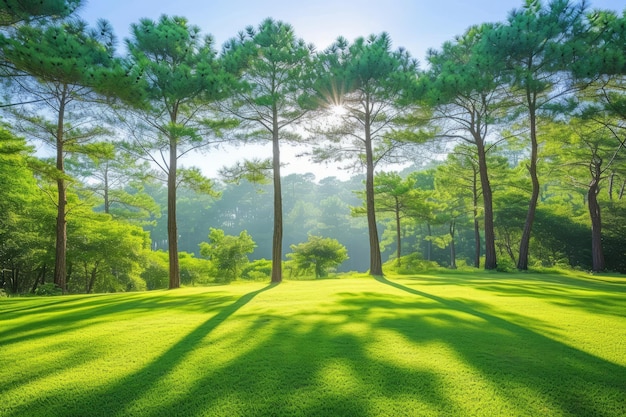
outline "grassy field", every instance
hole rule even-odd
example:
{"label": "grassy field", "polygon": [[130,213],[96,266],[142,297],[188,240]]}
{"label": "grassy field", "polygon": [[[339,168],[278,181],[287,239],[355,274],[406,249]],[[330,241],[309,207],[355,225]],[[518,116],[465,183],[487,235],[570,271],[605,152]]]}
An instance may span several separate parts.
{"label": "grassy field", "polygon": [[626,279],[570,275],[454,273],[406,277],[333,279],[284,283],[272,286],[260,283],[237,283],[227,286],[106,295],[0,299],[0,416],[443,416],[626,416]]}

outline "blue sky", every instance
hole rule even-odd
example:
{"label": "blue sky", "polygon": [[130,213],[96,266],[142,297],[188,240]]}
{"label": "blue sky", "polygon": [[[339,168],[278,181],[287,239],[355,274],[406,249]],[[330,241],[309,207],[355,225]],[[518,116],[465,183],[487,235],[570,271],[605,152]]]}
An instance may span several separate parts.
{"label": "blue sky", "polygon": [[[298,36],[322,50],[328,46],[340,35],[351,41],[360,36],[388,32],[395,47],[404,47],[422,63],[428,48],[439,48],[443,42],[463,33],[470,25],[486,22],[504,21],[511,10],[523,6],[523,0],[313,0],[306,1],[292,0],[268,0],[262,1],[238,0],[87,0],[86,6],[79,12],[80,16],[92,24],[99,18],[104,18],[112,24],[122,46],[122,40],[128,36],[130,25],[145,17],[157,20],[161,14],[182,16],[201,28],[204,34],[210,34],[215,38],[217,50],[221,49],[222,44],[249,25],[256,26],[264,19],[269,17],[289,23],[293,26]],[[317,177],[336,174],[327,168],[312,165],[306,161],[294,161],[286,172],[315,172]],[[623,0],[591,0],[590,7],[623,11],[626,7]],[[236,160],[235,154],[242,154],[238,152],[224,152],[219,159],[231,164]],[[215,169],[197,164],[210,176],[215,176]],[[284,153],[287,159],[297,152],[286,147]]]}
{"label": "blue sky", "polygon": [[[99,18],[105,18],[112,23],[120,40],[128,36],[129,25],[144,17],[156,19],[162,14],[183,16],[202,29],[203,33],[213,35],[219,50],[225,41],[249,25],[257,26],[264,18],[269,17],[292,24],[298,36],[322,49],[331,44],[337,36],[341,35],[352,41],[357,37],[385,31],[389,33],[396,47],[405,47],[422,62],[427,49],[432,47],[437,48],[445,41],[451,39],[473,24],[505,20],[509,11],[522,6],[524,0],[312,0],[308,1],[290,0],[268,0],[264,1],[234,0],[89,0],[79,14],[91,24]],[[626,6],[623,0],[595,0],[590,2],[592,8],[604,8],[622,11]]]}

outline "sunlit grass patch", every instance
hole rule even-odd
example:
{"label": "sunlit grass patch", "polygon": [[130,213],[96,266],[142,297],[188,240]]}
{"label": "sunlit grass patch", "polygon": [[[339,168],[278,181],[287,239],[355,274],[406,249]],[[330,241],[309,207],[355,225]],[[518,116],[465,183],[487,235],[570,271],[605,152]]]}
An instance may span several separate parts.
{"label": "sunlit grass patch", "polygon": [[396,415],[495,416],[577,415],[626,416],[626,287],[618,279],[606,281],[583,275],[505,274],[475,272],[289,282],[278,285],[251,283],[144,293],[0,300],[0,416],[180,416],[351,415],[358,416]]}

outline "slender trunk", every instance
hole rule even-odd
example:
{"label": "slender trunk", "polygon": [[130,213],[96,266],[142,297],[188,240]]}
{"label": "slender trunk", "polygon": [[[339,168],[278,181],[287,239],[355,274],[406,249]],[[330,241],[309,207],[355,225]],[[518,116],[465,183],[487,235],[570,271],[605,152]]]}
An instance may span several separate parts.
{"label": "slender trunk", "polygon": [[19,287],[19,269],[17,268],[12,268],[11,271],[10,289],[11,293],[15,294],[19,293],[20,288]]}
{"label": "slender trunk", "polygon": [[108,214],[110,213],[109,191],[108,165],[106,169],[105,167],[104,184],[104,212]]}
{"label": "slender trunk", "polygon": [[63,293],[66,293],[67,264],[66,266],[67,248],[66,209],[67,204],[66,185],[63,177],[64,173],[64,115],[67,93],[67,87],[64,84],[59,103],[58,115],[56,133],[56,167],[58,172],[57,185],[58,196],[57,207],[56,232],[54,284],[61,288]]}
{"label": "slender trunk", "polygon": [[91,271],[88,283],[87,290],[87,294],[90,294],[93,290],[97,276],[97,274],[99,262],[96,262],[92,270]]}
{"label": "slender trunk", "polygon": [[401,265],[401,228],[400,209],[399,198],[394,196],[395,200],[395,206],[396,224],[397,258],[397,266],[400,267]]}
{"label": "slender trunk", "polygon": [[538,147],[536,124],[536,112],[535,108],[536,96],[528,91],[527,98],[529,105],[530,133],[531,145],[531,155],[530,164],[528,168],[532,184],[532,192],[525,223],[520,243],[519,253],[517,267],[518,270],[528,270],[529,246],[530,240],[540,189],[537,171]]}
{"label": "slender trunk", "polygon": [[273,174],[274,200],[274,224],[272,250],[272,268],[271,283],[280,283],[282,280],[282,250],[283,228],[282,193],[280,170],[280,160],[279,137],[278,116],[276,106],[273,109]]}
{"label": "slender trunk", "polygon": [[369,274],[375,276],[382,276],[382,261],[377,228],[375,211],[374,188],[374,167],[370,120],[370,116],[369,101],[366,102],[365,123],[365,140],[366,162],[366,204],[370,250],[370,265]]}
{"label": "slender trunk", "polygon": [[170,138],[170,151],[168,178],[168,217],[167,221],[168,235],[169,274],[169,289],[175,289],[180,287],[180,275],[178,255],[178,238],[176,214],[177,186],[176,188],[177,164],[177,138]]}
{"label": "slender trunk", "polygon": [[456,221],[452,220],[449,227],[449,232],[451,236],[450,247],[450,268],[453,269],[457,269],[456,260],[455,238],[455,222]]}
{"label": "slender trunk", "polygon": [[592,267],[593,271],[598,272],[605,270],[605,261],[603,253],[602,238],[601,211],[600,206],[597,200],[597,196],[599,192],[598,182],[597,177],[593,179],[589,187],[588,194],[588,205],[592,227]]}
{"label": "slender trunk", "polygon": [[89,292],[89,278],[90,278],[89,274],[88,265],[86,261],[83,261],[82,266],[83,266],[85,282],[85,286],[84,290],[87,295]]}
{"label": "slender trunk", "polygon": [[476,141],[478,154],[479,172],[483,198],[484,212],[485,255],[485,270],[491,270],[496,269],[497,265],[495,242],[495,237],[493,211],[493,202],[492,191],[489,180],[486,156],[486,152],[483,139],[476,136]]}
{"label": "slender trunk", "polygon": [[615,174],[613,171],[609,177],[608,194],[610,202],[611,201],[613,200],[613,194],[614,182]]}
{"label": "slender trunk", "polygon": [[475,251],[475,255],[474,264],[476,268],[480,268],[481,246],[480,226],[478,218],[478,198],[477,179],[477,175],[474,171],[473,194],[473,215],[474,231]]}
{"label": "slender trunk", "polygon": [[31,293],[35,293],[39,284],[44,284],[45,282],[45,277],[47,266],[45,263],[42,266],[41,275],[37,277],[36,278],[33,285],[32,290],[31,288]]}
{"label": "slender trunk", "polygon": [[624,180],[620,189],[619,196],[618,195],[618,200],[621,200],[623,197],[626,190],[626,180]]}
{"label": "slender trunk", "polygon": [[[432,241],[433,240],[429,239],[427,241],[427,260],[430,261],[431,261],[432,253]],[[427,222],[426,224],[427,228],[427,236],[430,238],[432,236],[432,232],[430,223]]]}

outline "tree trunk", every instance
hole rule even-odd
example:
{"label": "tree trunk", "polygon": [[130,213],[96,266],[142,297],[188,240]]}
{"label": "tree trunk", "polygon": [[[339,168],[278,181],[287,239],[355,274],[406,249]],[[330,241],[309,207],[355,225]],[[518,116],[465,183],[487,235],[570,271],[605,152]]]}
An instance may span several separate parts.
{"label": "tree trunk", "polygon": [[67,267],[66,263],[67,249],[66,209],[67,204],[66,187],[63,176],[64,172],[64,114],[66,102],[67,86],[64,85],[59,104],[56,134],[56,167],[58,172],[57,185],[58,196],[57,207],[56,232],[55,257],[54,283],[61,288],[62,292],[66,294],[66,285]]}
{"label": "tree trunk", "polygon": [[401,265],[401,226],[400,211],[399,198],[394,196],[395,200],[395,206],[396,224],[397,258],[397,266],[400,267]]}
{"label": "tree trunk", "polygon": [[[427,248],[426,246],[427,252],[427,260],[430,261],[431,261],[432,253],[432,241],[433,240],[429,239],[427,241]],[[430,223],[427,222],[426,224],[427,228],[427,236],[430,238],[432,236],[432,232]]]}
{"label": "tree trunk", "polygon": [[91,271],[88,283],[87,290],[87,294],[90,294],[93,290],[97,276],[97,270],[99,262],[96,262],[92,270]]}
{"label": "tree trunk", "polygon": [[478,194],[476,172],[474,172],[473,193],[473,201],[474,229],[475,251],[475,258],[474,263],[476,268],[480,268],[481,247],[480,226],[478,219]]}
{"label": "tree trunk", "polygon": [[33,286],[31,290],[31,293],[35,293],[37,288],[39,284],[44,284],[45,282],[46,265],[45,262],[42,266],[41,276],[36,277]]}
{"label": "tree trunk", "polygon": [[366,102],[365,123],[365,140],[366,162],[366,206],[369,236],[370,252],[370,265],[369,274],[375,276],[382,276],[382,262],[376,221],[374,191],[374,167],[372,143],[370,127],[370,116],[369,101]]}
{"label": "tree trunk", "polygon": [[455,238],[455,222],[456,221],[452,220],[449,227],[449,232],[451,236],[450,247],[450,268],[453,269],[457,269],[456,260]]}
{"label": "tree trunk", "polygon": [[531,156],[530,165],[528,168],[532,183],[532,192],[525,223],[520,243],[519,254],[517,266],[518,270],[528,270],[529,246],[530,240],[540,189],[537,171],[538,147],[536,127],[535,96],[531,97],[531,93],[528,93],[527,97],[529,105],[530,131],[531,145]]}
{"label": "tree trunk", "polygon": [[283,229],[282,194],[282,190],[280,172],[280,157],[278,120],[277,115],[277,110],[273,109],[274,113],[273,136],[273,177],[274,199],[274,221],[272,251],[272,268],[271,283],[278,283],[282,282],[282,251]]}
{"label": "tree trunk", "polygon": [[479,172],[483,198],[484,210],[484,222],[485,244],[485,270],[491,270],[496,269],[497,265],[495,242],[495,237],[493,211],[493,201],[492,192],[489,180],[486,158],[486,152],[482,138],[476,138],[479,167]]}
{"label": "tree trunk", "polygon": [[589,187],[588,194],[588,204],[592,227],[592,270],[599,273],[605,269],[605,261],[603,253],[602,238],[601,211],[600,206],[597,200],[597,196],[599,192],[598,179],[593,179]]}
{"label": "tree trunk", "polygon": [[108,164],[105,170],[104,181],[104,212],[108,214],[110,213],[109,189],[109,181],[108,168]]}
{"label": "tree trunk", "polygon": [[177,142],[176,138],[170,138],[170,164],[168,174],[168,217],[167,221],[168,235],[169,274],[169,289],[175,289],[180,287],[180,275],[178,255],[178,238],[176,214],[177,184],[176,185],[177,167]]}

